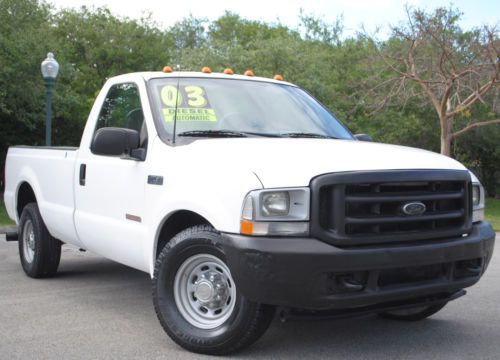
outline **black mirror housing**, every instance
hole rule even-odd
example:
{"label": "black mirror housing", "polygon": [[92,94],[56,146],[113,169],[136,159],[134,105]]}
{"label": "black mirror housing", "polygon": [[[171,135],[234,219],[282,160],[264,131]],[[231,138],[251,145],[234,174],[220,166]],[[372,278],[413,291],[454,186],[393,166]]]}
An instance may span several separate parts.
{"label": "black mirror housing", "polygon": [[132,151],[139,148],[140,144],[140,136],[138,131],[124,128],[105,127],[98,130],[97,131],[91,145],[91,149],[92,153],[100,155],[109,155],[113,156],[130,155]]}
{"label": "black mirror housing", "polygon": [[353,136],[360,141],[365,141],[372,142],[373,140],[373,138],[368,134],[357,134]]}

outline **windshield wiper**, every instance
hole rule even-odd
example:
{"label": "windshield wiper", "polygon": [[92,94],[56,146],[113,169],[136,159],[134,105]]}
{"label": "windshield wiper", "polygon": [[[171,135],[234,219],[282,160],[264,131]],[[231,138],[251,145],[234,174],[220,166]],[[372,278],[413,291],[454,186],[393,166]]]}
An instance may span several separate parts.
{"label": "windshield wiper", "polygon": [[312,133],[301,132],[287,133],[278,133],[280,134],[267,133],[251,132],[227,130],[194,130],[192,131],[187,131],[177,134],[177,136],[190,137],[246,137],[251,136],[274,137],[279,137],[302,138],[315,138],[334,139],[338,139],[338,138],[320,134]]}
{"label": "windshield wiper", "polygon": [[177,136],[181,136],[204,137],[204,136],[209,137],[245,137],[249,136],[272,137],[281,137],[281,135],[279,134],[266,133],[241,131],[225,130],[195,130],[193,131],[188,131],[177,134]]}
{"label": "windshield wiper", "polygon": [[203,137],[247,137],[246,133],[241,132],[226,130],[195,130],[193,131],[187,131],[177,134],[177,136]]}
{"label": "windshield wiper", "polygon": [[314,138],[333,139],[340,139],[337,137],[314,133],[300,132],[293,132],[291,133],[284,133],[278,134],[282,137],[301,138]]}
{"label": "windshield wiper", "polygon": [[268,133],[253,132],[249,132],[245,131],[244,134],[249,135],[265,137],[281,137],[281,135],[280,134]]}

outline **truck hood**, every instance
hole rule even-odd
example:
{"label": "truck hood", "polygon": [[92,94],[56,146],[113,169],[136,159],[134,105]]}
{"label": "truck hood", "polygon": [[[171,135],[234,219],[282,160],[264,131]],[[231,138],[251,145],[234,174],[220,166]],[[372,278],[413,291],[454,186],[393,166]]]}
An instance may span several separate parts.
{"label": "truck hood", "polygon": [[197,160],[216,168],[250,170],[255,173],[266,188],[307,186],[312,178],[323,173],[369,170],[428,169],[442,169],[467,170],[462,164],[448,157],[429,151],[414,148],[353,140],[269,138],[234,138],[229,139],[204,139],[195,141],[189,145],[178,147],[196,156]]}

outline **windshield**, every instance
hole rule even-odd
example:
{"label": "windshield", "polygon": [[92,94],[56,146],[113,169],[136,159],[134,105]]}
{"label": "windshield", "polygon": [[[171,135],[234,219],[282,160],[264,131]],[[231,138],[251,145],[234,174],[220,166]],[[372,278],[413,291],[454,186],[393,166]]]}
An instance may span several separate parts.
{"label": "windshield", "polygon": [[177,141],[184,137],[235,137],[258,136],[281,137],[310,137],[344,139],[352,139],[350,132],[319,103],[303,90],[289,85],[246,80],[191,78],[159,78],[150,80],[149,85],[152,96],[156,120],[160,127],[160,133],[170,142],[174,137]]}

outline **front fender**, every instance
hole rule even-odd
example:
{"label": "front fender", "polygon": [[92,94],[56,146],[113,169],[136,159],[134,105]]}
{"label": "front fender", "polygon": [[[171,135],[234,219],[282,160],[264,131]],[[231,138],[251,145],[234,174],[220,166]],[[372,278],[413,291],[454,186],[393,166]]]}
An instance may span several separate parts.
{"label": "front fender", "polygon": [[236,172],[224,177],[224,184],[221,184],[221,177],[216,172],[212,175],[204,177],[201,183],[199,176],[191,176],[173,177],[165,180],[165,187],[151,187],[146,193],[146,203],[154,205],[149,209],[151,222],[149,237],[145,248],[149,251],[146,255],[149,263],[150,273],[153,274],[156,257],[156,249],[162,227],[169,217],[181,210],[186,210],[197,214],[205,219],[219,231],[231,233],[239,233],[241,209],[245,196],[249,191],[263,188],[260,182],[253,172],[240,173]]}

